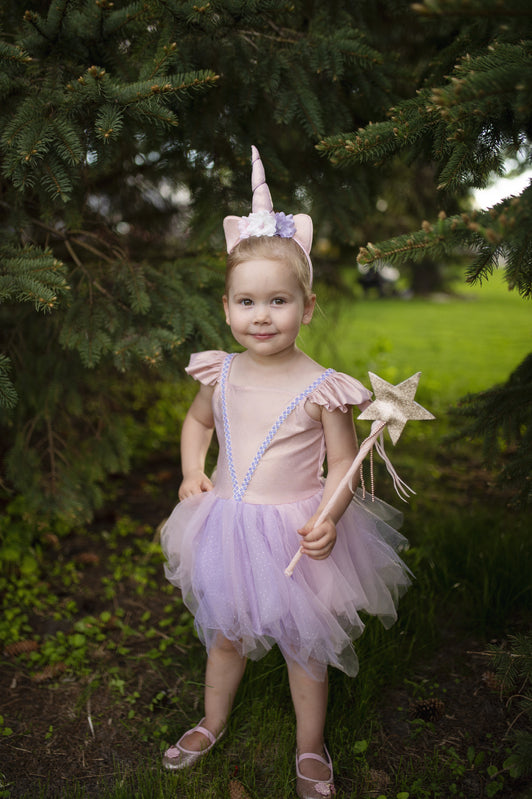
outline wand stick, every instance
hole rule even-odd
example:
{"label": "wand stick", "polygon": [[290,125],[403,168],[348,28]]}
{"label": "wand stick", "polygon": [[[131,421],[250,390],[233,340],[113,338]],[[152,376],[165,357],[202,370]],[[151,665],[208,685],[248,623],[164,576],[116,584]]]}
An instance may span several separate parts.
{"label": "wand stick", "polygon": [[[318,526],[325,518],[336,500],[340,494],[351,482],[353,475],[357,472],[366,456],[372,448],[377,438],[386,425],[386,422],[378,420],[373,422],[369,436],[361,443],[359,450],[353,462],[318,517],[314,526]],[[300,547],[283,573],[288,577],[291,576],[297,564],[303,553],[302,547]]]}

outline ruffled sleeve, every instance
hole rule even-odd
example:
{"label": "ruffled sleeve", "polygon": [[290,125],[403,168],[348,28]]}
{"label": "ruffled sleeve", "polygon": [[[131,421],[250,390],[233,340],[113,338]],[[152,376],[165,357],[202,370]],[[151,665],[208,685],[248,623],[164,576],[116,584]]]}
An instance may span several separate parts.
{"label": "ruffled sleeve", "polygon": [[185,370],[189,375],[203,384],[212,386],[219,382],[223,363],[227,353],[223,351],[212,350],[191,354],[189,363]]}
{"label": "ruffled sleeve", "polygon": [[349,406],[358,406],[362,409],[368,405],[371,400],[371,392],[366,388],[357,380],[343,373],[334,371],[308,396],[309,401],[325,407],[329,411],[339,409],[343,412],[347,412]]}

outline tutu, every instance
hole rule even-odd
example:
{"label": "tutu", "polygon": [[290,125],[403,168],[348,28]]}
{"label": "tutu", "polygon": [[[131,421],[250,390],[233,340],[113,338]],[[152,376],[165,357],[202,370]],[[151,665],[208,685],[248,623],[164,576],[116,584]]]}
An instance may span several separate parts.
{"label": "tutu", "polygon": [[[409,571],[397,553],[407,541],[395,528],[401,521],[401,514],[379,500],[363,499],[358,492],[337,524],[337,541],[328,559],[301,558],[291,578],[283,573],[302,540],[297,532],[318,509],[322,494],[323,428],[303,410],[306,398],[332,408],[364,403],[369,392],[354,379],[328,370],[319,381],[286,405],[286,396],[268,394],[264,401],[272,413],[272,407],[286,407],[269,431],[250,429],[238,448],[229,426],[232,419],[256,427],[258,396],[252,404],[253,414],[246,416],[245,409],[250,407],[249,393],[228,383],[230,360],[224,353],[200,353],[189,370],[206,382],[212,380],[216,386],[213,399],[220,450],[214,490],[188,498],[177,505],[163,528],[161,541],[166,558],[165,571],[168,580],[181,589],[184,602],[193,614],[199,636],[209,650],[219,632],[232,641],[242,655],[257,660],[276,643],[287,659],[297,662],[316,679],[322,679],[328,663],[354,676],[359,668],[352,641],[365,629],[360,612],[378,616],[386,627],[395,622],[397,601],[410,582]],[[295,501],[285,501],[287,494],[298,497]],[[249,452],[257,452],[255,459],[249,459]],[[255,501],[265,495],[268,502]],[[230,414],[237,406],[239,415]]]}
{"label": "tutu", "polygon": [[214,491],[187,499],[177,506],[163,529],[162,541],[167,560],[165,570],[168,580],[181,589],[185,603],[195,617],[195,626],[208,650],[220,630],[242,654],[256,660],[277,643],[285,656],[299,663],[316,678],[322,678],[327,662],[354,676],[359,668],[352,641],[362,633],[364,624],[358,612],[378,615],[386,627],[395,622],[397,601],[410,582],[406,567],[395,552],[406,544],[406,539],[374,513],[386,507],[387,515],[393,518],[394,510],[377,501],[353,501],[337,525],[337,541],[331,555],[325,560],[301,559],[292,577],[287,578],[283,571],[302,541],[296,531],[315,513],[320,501],[319,495],[303,501],[280,506],[251,504],[218,497]]}

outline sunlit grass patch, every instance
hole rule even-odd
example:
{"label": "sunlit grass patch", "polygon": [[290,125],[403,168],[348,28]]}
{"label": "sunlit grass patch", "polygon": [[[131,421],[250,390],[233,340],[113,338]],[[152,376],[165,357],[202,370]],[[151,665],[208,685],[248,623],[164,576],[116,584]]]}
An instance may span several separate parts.
{"label": "sunlit grass patch", "polygon": [[310,326],[302,329],[300,346],[311,356],[323,364],[355,376],[369,387],[367,371],[373,371],[390,382],[398,383],[419,370],[422,374],[417,399],[422,403],[427,402],[436,411],[445,409],[466,393],[479,391],[504,380],[530,350],[532,342],[532,317],[530,305],[515,292],[509,291],[500,274],[496,274],[482,287],[469,287],[465,283],[457,286],[455,295],[438,296],[433,299],[409,299],[393,298],[364,300],[325,291],[326,295],[321,302],[322,312],[316,312]]}

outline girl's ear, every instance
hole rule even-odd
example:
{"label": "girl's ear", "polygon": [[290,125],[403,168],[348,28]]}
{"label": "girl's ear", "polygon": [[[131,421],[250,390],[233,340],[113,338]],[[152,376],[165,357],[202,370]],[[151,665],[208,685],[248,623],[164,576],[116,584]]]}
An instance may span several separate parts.
{"label": "girl's ear", "polygon": [[315,307],[316,301],[316,296],[317,295],[313,294],[305,305],[302,321],[303,324],[309,324],[312,318]]}
{"label": "girl's ear", "polygon": [[229,311],[228,300],[227,295],[223,295],[222,299],[225,315],[225,319],[227,324],[230,325]]}

